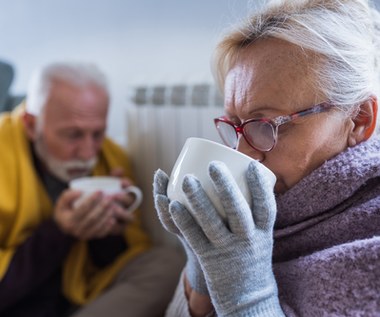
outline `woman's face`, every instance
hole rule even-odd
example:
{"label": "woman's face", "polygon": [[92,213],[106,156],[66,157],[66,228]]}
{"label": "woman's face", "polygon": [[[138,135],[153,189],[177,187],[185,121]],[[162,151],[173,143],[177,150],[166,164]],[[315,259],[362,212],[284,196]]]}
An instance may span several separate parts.
{"label": "woman's face", "polygon": [[[316,56],[307,55],[295,46],[280,40],[272,39],[265,39],[257,42],[243,50],[234,66],[227,74],[225,85],[225,108],[227,117],[236,124],[240,124],[251,118],[272,118],[304,110],[327,100],[315,88],[314,76],[311,67],[316,65]],[[344,112],[334,109],[330,111],[298,118],[279,127],[277,145],[269,152],[259,152],[248,145],[244,138],[240,134],[237,150],[246,154],[260,161],[275,173],[277,180],[274,192],[281,193],[286,191],[324,162],[342,151],[348,146],[347,135],[352,123]]]}

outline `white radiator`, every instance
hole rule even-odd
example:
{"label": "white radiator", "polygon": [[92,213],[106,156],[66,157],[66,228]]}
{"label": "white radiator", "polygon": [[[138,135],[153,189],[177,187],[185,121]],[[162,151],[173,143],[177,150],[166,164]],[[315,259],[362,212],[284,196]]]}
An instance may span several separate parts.
{"label": "white radiator", "polygon": [[127,123],[128,127],[127,144],[127,149],[134,166],[134,173],[138,184],[143,190],[145,199],[142,207],[144,223],[157,244],[173,244],[175,240],[173,236],[168,234],[162,229],[154,209],[152,191],[153,173],[159,168],[163,170],[169,175],[177,157],[186,139],[192,136],[201,137],[220,142],[212,119],[223,114],[223,107],[221,98],[212,85],[193,85],[193,86],[153,87],[145,87],[135,88],[131,102],[127,108]]}

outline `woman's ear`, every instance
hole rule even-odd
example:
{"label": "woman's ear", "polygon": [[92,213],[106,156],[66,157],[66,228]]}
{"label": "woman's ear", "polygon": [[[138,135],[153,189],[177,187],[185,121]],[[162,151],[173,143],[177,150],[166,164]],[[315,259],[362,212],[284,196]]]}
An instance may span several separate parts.
{"label": "woman's ear", "polygon": [[353,146],[369,139],[372,134],[373,134],[376,127],[377,114],[378,108],[377,98],[373,96],[372,97],[359,106],[359,110],[356,115],[352,118],[353,128],[350,132],[348,141],[348,145],[352,147]]}
{"label": "woman's ear", "polygon": [[36,137],[36,133],[37,117],[34,115],[24,112],[22,118],[27,136],[29,140],[34,141]]}

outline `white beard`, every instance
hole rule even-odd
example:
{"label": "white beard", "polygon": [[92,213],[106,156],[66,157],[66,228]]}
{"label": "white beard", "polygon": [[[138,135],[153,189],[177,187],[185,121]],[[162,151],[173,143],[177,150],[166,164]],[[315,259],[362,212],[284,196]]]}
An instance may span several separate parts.
{"label": "white beard", "polygon": [[95,157],[87,161],[77,160],[64,161],[56,159],[51,155],[46,148],[42,137],[40,136],[34,143],[36,154],[41,161],[45,164],[49,172],[60,180],[67,183],[76,178],[87,176],[91,173],[94,167],[97,162],[97,158]]}

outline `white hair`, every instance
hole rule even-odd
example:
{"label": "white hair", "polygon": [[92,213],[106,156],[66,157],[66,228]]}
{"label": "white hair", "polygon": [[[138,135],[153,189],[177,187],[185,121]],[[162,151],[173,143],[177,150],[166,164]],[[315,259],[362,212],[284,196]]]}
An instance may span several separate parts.
{"label": "white hair", "polygon": [[249,18],[226,35],[216,48],[213,67],[214,75],[222,91],[227,73],[233,65],[241,49],[251,44],[256,40],[270,37],[285,40],[319,56],[319,63],[313,69],[316,75],[315,87],[331,102],[348,111],[365,101],[374,96],[379,96],[380,66],[380,15],[373,5],[366,0],[273,0],[267,2],[261,9],[252,14]]}
{"label": "white hair", "polygon": [[29,83],[27,94],[26,107],[27,112],[39,117],[46,104],[50,89],[53,83],[57,81],[61,81],[79,87],[83,87],[90,84],[93,84],[103,89],[109,95],[108,87],[105,75],[93,64],[87,63],[56,62],[43,67],[35,71]]}

